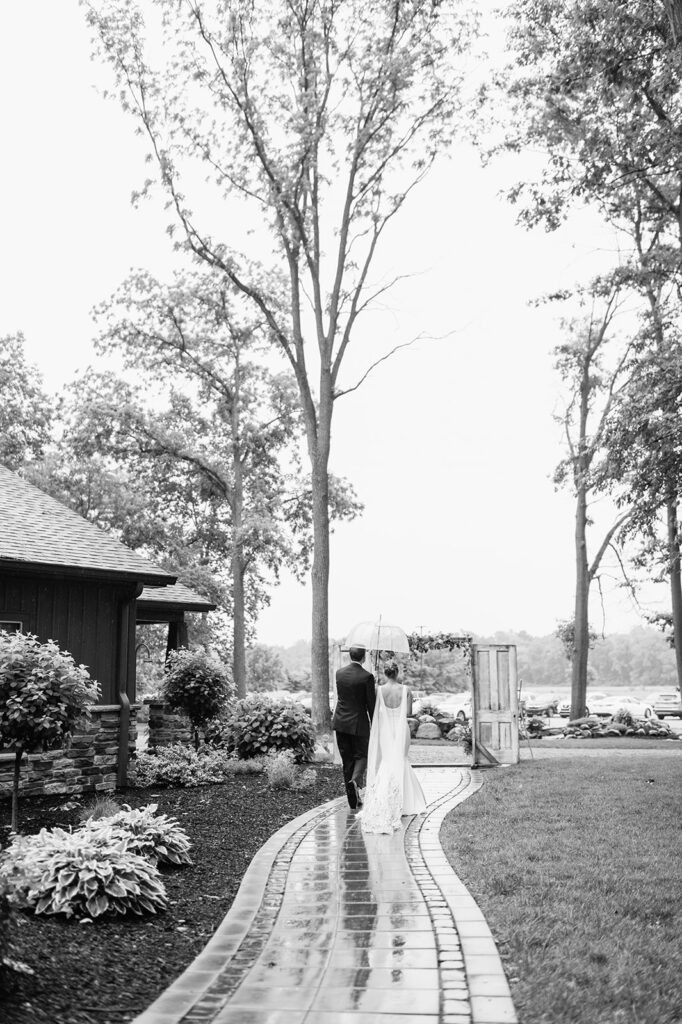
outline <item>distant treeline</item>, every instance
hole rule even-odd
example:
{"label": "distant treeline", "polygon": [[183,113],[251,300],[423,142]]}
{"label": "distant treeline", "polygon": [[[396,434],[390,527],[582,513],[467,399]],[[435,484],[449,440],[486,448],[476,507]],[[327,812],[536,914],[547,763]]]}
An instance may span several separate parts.
{"label": "distant treeline", "polygon": [[[677,684],[674,652],[661,633],[650,627],[636,627],[626,634],[615,634],[596,640],[590,654],[588,674],[590,689],[626,688],[635,691],[648,691]],[[491,636],[475,636],[478,643],[514,644],[517,648],[519,679],[526,691],[550,691],[554,688],[570,686],[571,670],[561,642],[555,635],[535,637],[525,632],[498,632]],[[402,659],[404,676],[411,686],[430,692],[463,690],[469,686],[467,669],[461,654],[433,651],[414,659]],[[270,649],[282,666],[282,685],[287,686],[287,678],[297,688],[305,688],[309,678],[310,644],[301,640],[291,647],[274,647]]]}

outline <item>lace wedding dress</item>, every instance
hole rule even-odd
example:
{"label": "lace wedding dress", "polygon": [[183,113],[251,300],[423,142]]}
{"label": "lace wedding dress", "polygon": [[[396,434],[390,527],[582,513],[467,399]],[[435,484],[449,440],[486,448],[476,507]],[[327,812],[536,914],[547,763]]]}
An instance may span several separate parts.
{"label": "lace wedding dress", "polygon": [[368,756],[367,781],[363,808],[359,815],[362,831],[370,833],[390,833],[401,827],[401,816],[421,813],[426,809],[426,803],[421,786],[407,756],[411,737],[406,715],[407,703],[407,687],[402,687],[400,706],[393,708],[387,706],[384,700],[383,687],[379,685],[370,736]]}

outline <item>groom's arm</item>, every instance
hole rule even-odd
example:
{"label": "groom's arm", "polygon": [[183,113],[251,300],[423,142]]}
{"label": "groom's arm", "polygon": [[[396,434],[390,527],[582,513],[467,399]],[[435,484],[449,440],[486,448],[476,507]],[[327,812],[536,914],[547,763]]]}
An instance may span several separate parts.
{"label": "groom's arm", "polygon": [[374,676],[370,673],[366,682],[366,699],[370,722],[373,718],[376,698],[375,680]]}

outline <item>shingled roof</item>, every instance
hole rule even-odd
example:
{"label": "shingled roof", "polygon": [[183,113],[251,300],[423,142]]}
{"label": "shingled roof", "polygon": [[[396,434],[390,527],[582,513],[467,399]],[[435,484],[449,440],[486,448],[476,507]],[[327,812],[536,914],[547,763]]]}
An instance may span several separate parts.
{"label": "shingled roof", "polygon": [[137,606],[159,605],[178,606],[187,611],[212,611],[218,606],[180,582],[176,582],[175,584],[163,587],[145,587],[137,602]]}
{"label": "shingled roof", "polygon": [[51,574],[58,572],[83,576],[132,579],[158,587],[175,583],[177,577],[162,570],[75,512],[5,467],[0,465],[0,569],[39,569]]}

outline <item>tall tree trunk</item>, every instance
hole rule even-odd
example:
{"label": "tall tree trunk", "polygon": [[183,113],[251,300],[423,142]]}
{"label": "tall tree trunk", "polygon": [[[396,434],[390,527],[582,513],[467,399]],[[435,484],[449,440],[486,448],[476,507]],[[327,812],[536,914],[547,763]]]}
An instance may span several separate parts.
{"label": "tall tree trunk", "polygon": [[312,641],[311,658],[312,680],[312,718],[315,729],[318,733],[328,731],[332,725],[329,702],[329,635],[328,631],[329,609],[330,544],[329,531],[328,468],[329,447],[328,443],[325,449],[319,446],[313,466],[312,479],[313,542],[314,546],[312,569]]}
{"label": "tall tree trunk", "polygon": [[312,589],[312,640],[311,649],[312,701],[311,716],[316,733],[325,732],[331,729],[329,665],[329,585],[330,563],[329,496],[328,466],[331,442],[331,426],[333,410],[333,386],[328,367],[323,359],[320,376],[320,399],[316,417],[308,415],[306,424],[311,468],[313,539],[313,558],[311,575]]}
{"label": "tall tree trunk", "polygon": [[680,546],[678,520],[677,495],[671,490],[668,495],[666,501],[667,530],[668,534],[668,553],[670,577],[673,635],[676,663],[678,686],[682,687],[682,578],[680,562]]}
{"label": "tall tree trunk", "polygon": [[233,609],[233,651],[232,666],[233,678],[238,698],[246,697],[246,637],[245,614],[244,569],[241,554],[241,545],[235,544],[231,562]]}
{"label": "tall tree trunk", "polygon": [[233,607],[233,653],[232,666],[233,678],[238,698],[246,697],[246,621],[244,583],[245,571],[243,549],[243,529],[244,489],[240,429],[240,376],[239,353],[237,349],[233,381],[234,389],[231,412],[232,428],[232,467],[233,485],[231,503],[233,542],[231,564]]}
{"label": "tall tree trunk", "polygon": [[587,502],[585,486],[581,482],[578,487],[575,521],[575,543],[576,577],[574,623],[574,645],[572,667],[571,718],[579,718],[585,713],[589,640],[589,594],[590,580],[587,555],[586,535],[587,523]]}

